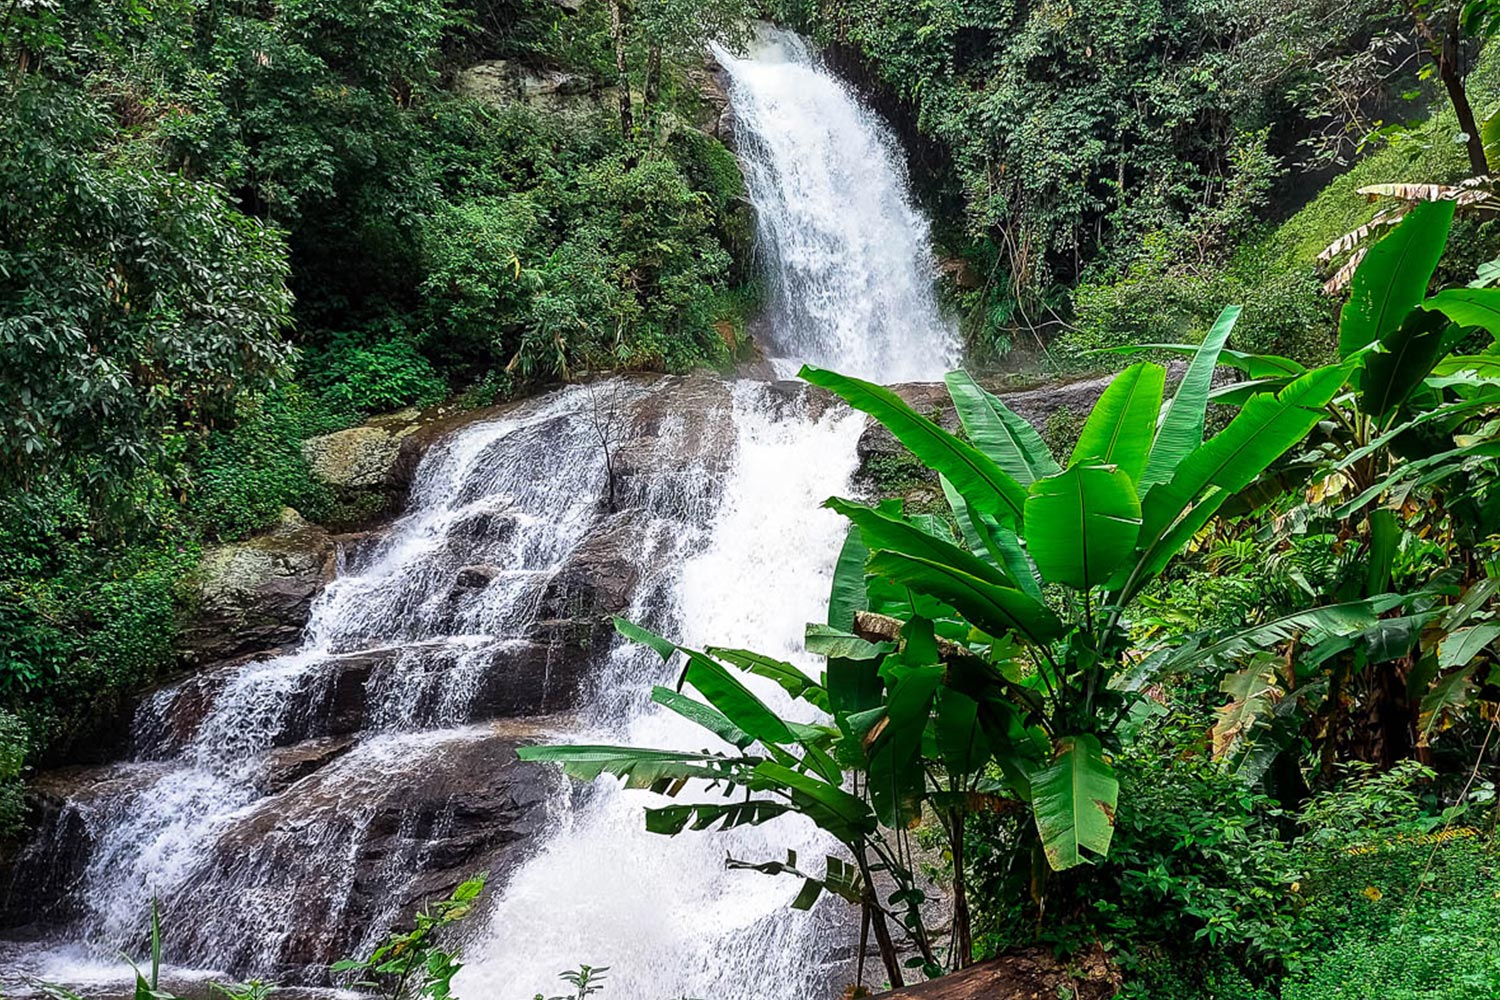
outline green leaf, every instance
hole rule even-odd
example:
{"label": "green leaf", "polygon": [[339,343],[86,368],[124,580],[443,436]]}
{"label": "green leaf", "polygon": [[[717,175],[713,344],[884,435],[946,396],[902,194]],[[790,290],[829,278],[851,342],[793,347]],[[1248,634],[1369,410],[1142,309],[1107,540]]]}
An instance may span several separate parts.
{"label": "green leaf", "polygon": [[743,750],[753,742],[753,738],[731,722],[717,710],[670,688],[655,686],[652,692],[652,700],[670,709],[681,716],[708,730],[725,741]]}
{"label": "green leaf", "polygon": [[670,659],[678,647],[669,640],[639,625],[620,617],[614,617],[613,622],[617,632],[626,638],[654,649],[665,661]]}
{"label": "green leaf", "polygon": [[1034,566],[1014,531],[996,524],[986,516],[973,512],[964,500],[944,477],[940,477],[940,482],[964,539],[976,556],[1001,568],[1012,584],[1040,602],[1043,598],[1041,584]]}
{"label": "green leaf", "polygon": [[967,573],[1000,586],[1016,586],[1015,581],[992,563],[947,541],[928,533],[910,522],[877,509],[849,502],[835,497],[826,501],[825,505],[853,521],[861,530],[865,544],[872,551],[890,550],[955,566]]}
{"label": "green leaf", "polygon": [[1229,496],[1239,492],[1310,431],[1325,414],[1324,407],[1344,385],[1350,365],[1321,367],[1305,374],[1277,394],[1255,395],[1219,434],[1200,446],[1179,464],[1172,479],[1153,488],[1142,504],[1141,553],[1130,589],[1121,596],[1127,601],[1168,563],[1195,532]]}
{"label": "green leaf", "polygon": [[660,781],[687,778],[726,778],[736,760],[702,752],[669,751],[617,746],[581,745],[531,746],[516,748],[520,761],[560,763],[565,773],[578,780],[590,781],[607,772],[624,779],[629,787],[649,787]]}
{"label": "green leaf", "polygon": [[1441,290],[1421,303],[1421,309],[1439,312],[1459,326],[1483,328],[1495,337],[1500,337],[1500,288],[1462,288],[1456,287]]}
{"label": "green leaf", "polygon": [[1159,426],[1145,471],[1139,478],[1140,492],[1144,495],[1153,485],[1170,480],[1181,461],[1202,443],[1207,404],[1215,369],[1224,346],[1241,313],[1241,306],[1229,306],[1222,311],[1191,360],[1188,369],[1172,398],[1161,414]]}
{"label": "green leaf", "polygon": [[1033,483],[1026,509],[1028,550],[1045,580],[1085,590],[1105,582],[1134,551],[1141,523],[1141,505],[1130,476],[1122,470],[1104,465],[1074,465],[1064,472]]}
{"label": "green leaf", "polygon": [[1445,335],[1449,327],[1449,318],[1442,313],[1414,309],[1399,326],[1380,342],[1380,349],[1367,356],[1361,387],[1361,408],[1380,421],[1403,403],[1428,375],[1444,353]]}
{"label": "green leaf", "polygon": [[791,811],[791,804],[759,799],[722,804],[677,804],[647,809],[645,825],[648,832],[666,835],[675,835],[688,828],[697,831],[713,829],[726,830],[739,826],[763,823]]}
{"label": "green leaf", "polygon": [[[1307,371],[1305,366],[1294,360],[1278,355],[1248,353],[1227,348],[1220,351],[1218,363],[1244,372],[1253,379],[1287,376],[1294,377]],[[1202,344],[1150,343],[1146,344],[1129,344],[1091,350],[1087,354],[1110,354],[1131,355],[1143,353],[1166,352],[1194,356],[1200,351]]]}
{"label": "green leaf", "polygon": [[922,752],[922,743],[931,713],[931,705],[944,676],[944,669],[940,664],[898,669],[894,672],[886,707],[886,725],[871,749],[868,786],[872,806],[882,822],[893,828],[900,828],[919,816],[921,794],[925,786]]}
{"label": "green leaf", "polygon": [[[1491,114],[1480,127],[1480,136],[1486,162],[1491,174],[1500,174],[1500,114]],[[1465,5],[1465,14],[1472,8],[1489,9],[1489,4],[1475,4],[1471,2]],[[1466,25],[1466,33],[1478,34]],[[1486,27],[1492,26],[1492,22],[1487,22]]]}
{"label": "green leaf", "polygon": [[832,627],[847,632],[854,630],[856,612],[867,610],[868,603],[865,583],[865,562],[868,556],[868,551],[857,528],[851,525],[847,532],[835,566],[830,593],[827,623]]}
{"label": "green leaf", "polygon": [[794,805],[817,824],[847,844],[856,842],[862,835],[874,832],[879,824],[863,800],[830,783],[767,760],[757,765],[753,772],[762,787],[782,787],[790,792]]}
{"label": "green leaf", "polygon": [[1421,304],[1434,271],[1444,249],[1456,206],[1452,200],[1420,202],[1408,212],[1400,223],[1370,248],[1352,277],[1349,300],[1341,310],[1339,329],[1339,355],[1345,359],[1371,344],[1382,340],[1396,329],[1411,310]]}
{"label": "green leaf", "polygon": [[1500,378],[1500,355],[1455,355],[1443,359],[1433,367],[1432,374],[1436,376],[1447,376],[1470,373],[1482,378]]}
{"label": "green leaf", "polygon": [[1220,690],[1230,696],[1230,702],[1214,710],[1217,716],[1213,731],[1213,753],[1216,758],[1222,758],[1234,750],[1271,710],[1283,694],[1273,670],[1261,662],[1244,670],[1228,674],[1220,684]]}
{"label": "green leaf", "polygon": [[1064,632],[1062,622],[1042,603],[1017,589],[997,586],[946,564],[890,552],[879,552],[872,555],[867,565],[869,570],[945,602],[962,614],[969,622],[997,636],[1013,630],[1019,632],[1034,644],[1044,644]]}
{"label": "green leaf", "polygon": [[853,660],[874,660],[890,652],[896,647],[891,643],[873,643],[860,637],[839,631],[818,623],[810,623],[806,626],[805,639],[806,650],[810,653],[838,659]]}
{"label": "green leaf", "polygon": [[1449,716],[1466,705],[1477,687],[1472,678],[1474,666],[1470,664],[1437,680],[1422,699],[1419,712],[1419,730],[1424,744],[1430,735]]}
{"label": "green leaf", "polygon": [[825,711],[829,710],[827,693],[823,685],[810,677],[794,665],[751,651],[718,647],[710,647],[707,651],[710,655],[749,673],[769,679],[775,682],[792,697],[806,701]]}
{"label": "green leaf", "polygon": [[720,712],[731,722],[755,739],[768,744],[784,744],[794,742],[796,738],[785,722],[721,665],[705,656],[685,649],[690,660],[685,675],[685,681],[694,687]]}
{"label": "green leaf", "polygon": [[1022,521],[1026,489],[984,453],[964,442],[913,410],[892,391],[884,387],[805,365],[799,374],[807,381],[834,392],[855,408],[871,415],[883,425],[917,457],[933,470],[947,477],[975,509],[1018,524]]}
{"label": "green leaf", "polygon": [[1114,829],[1119,787],[1114,772],[1104,758],[1098,739],[1089,734],[1058,738],[1052,763],[1031,775],[1032,808],[1045,855],[1052,869],[1060,872],[1085,861],[1082,851],[1087,850],[1100,857],[1107,856]]}
{"label": "green leaf", "polygon": [[1500,638],[1500,623],[1486,623],[1457,629],[1443,638],[1439,645],[1438,661],[1441,670],[1466,665],[1489,646],[1496,638]]}
{"label": "green leaf", "polygon": [[1159,365],[1143,362],[1126,369],[1115,377],[1096,403],[1080,434],[1071,459],[1073,466],[1085,462],[1117,466],[1135,482],[1140,480],[1152,447],[1165,384],[1165,369]]}
{"label": "green leaf", "polygon": [[962,781],[982,770],[990,758],[990,745],[988,737],[979,721],[979,705],[976,699],[945,685],[937,694],[935,722],[935,738],[940,758],[950,778]]}
{"label": "green leaf", "polygon": [[1008,408],[1000,399],[983,390],[965,371],[949,372],[945,380],[962,424],[972,443],[1023,486],[1029,486],[1032,481],[1061,471],[1049,448],[1041,436],[1027,420]]}

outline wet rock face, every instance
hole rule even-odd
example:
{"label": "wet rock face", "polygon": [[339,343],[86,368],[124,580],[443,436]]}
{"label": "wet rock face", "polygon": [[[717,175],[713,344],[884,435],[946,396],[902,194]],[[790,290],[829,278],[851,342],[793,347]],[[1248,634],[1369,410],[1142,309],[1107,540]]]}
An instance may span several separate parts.
{"label": "wet rock face", "polygon": [[272,531],[248,541],[209,549],[190,582],[196,600],[197,612],[183,624],[178,646],[185,660],[193,664],[209,663],[296,644],[302,635],[313,599],[333,575],[335,547],[330,535],[288,508]]}
{"label": "wet rock face", "polygon": [[597,88],[588,76],[563,70],[555,67],[527,65],[511,60],[487,60],[459,71],[453,79],[453,90],[460,95],[497,104],[522,103],[558,109],[601,104],[609,97],[606,88]]}

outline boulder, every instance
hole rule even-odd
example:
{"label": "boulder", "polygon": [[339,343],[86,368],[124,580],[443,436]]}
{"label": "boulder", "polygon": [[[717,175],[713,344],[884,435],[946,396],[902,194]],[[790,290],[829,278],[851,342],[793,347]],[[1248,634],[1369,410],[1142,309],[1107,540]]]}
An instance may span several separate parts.
{"label": "boulder", "polygon": [[188,581],[194,609],[184,620],[179,637],[179,653],[192,666],[295,645],[302,635],[313,599],[333,575],[336,549],[328,532],[304,520],[296,511],[286,507],[276,525],[266,533],[249,540],[209,549]]}
{"label": "boulder", "polygon": [[487,60],[462,69],[454,76],[453,87],[455,93],[496,104],[523,103],[539,106],[562,109],[581,105],[594,106],[601,104],[605,96],[589,77],[554,67],[528,65],[512,60]]}
{"label": "boulder", "polygon": [[[413,911],[473,875],[486,870],[499,876],[516,866],[545,822],[547,802],[557,778],[547,769],[522,764],[515,756],[516,745],[546,736],[539,725],[511,723],[431,733],[376,735],[316,766],[331,745],[321,744],[301,756],[314,769],[237,816],[211,849],[214,858],[162,903],[177,958],[239,973],[251,970],[285,980],[326,983],[328,963],[369,948],[389,928],[409,924]],[[239,949],[223,950],[229,941],[244,942]]]}
{"label": "boulder", "polygon": [[380,416],[360,425],[306,440],[301,447],[303,455],[314,477],[338,489],[353,489],[375,487],[395,487],[401,485],[397,471],[401,442],[421,427],[421,412],[415,409],[408,409]]}

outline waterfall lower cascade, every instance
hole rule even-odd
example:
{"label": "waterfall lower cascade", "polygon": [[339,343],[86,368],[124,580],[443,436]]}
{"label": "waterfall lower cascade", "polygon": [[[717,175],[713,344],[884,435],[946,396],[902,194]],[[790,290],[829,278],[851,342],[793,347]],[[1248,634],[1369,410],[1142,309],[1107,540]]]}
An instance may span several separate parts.
{"label": "waterfall lower cascade", "polygon": [[[691,645],[745,646],[816,669],[801,649],[804,622],[819,618],[845,525],[820,503],[850,490],[864,418],[795,383],[694,377],[626,377],[561,389],[470,424],[430,447],[413,474],[408,512],[377,540],[349,539],[296,651],[209,668],[142,701],[126,760],[48,777],[55,806],[0,891],[0,919],[21,928],[0,946],[0,994],[29,976],[81,986],[118,979],[120,950],[140,955],[152,900],[159,901],[169,958],[180,970],[319,984],[329,961],[366,950],[416,905],[484,866],[492,871],[487,907],[471,918],[457,993],[466,1000],[520,1000],[561,991],[557,973],[582,964],[610,967],[604,1000],[796,1000],[831,996],[846,982],[856,929],[837,901],[793,912],[797,881],[726,869],[723,860],[821,856],[831,845],[799,816],[725,834],[648,835],[642,821],[652,796],[605,778],[583,789],[514,758],[521,742],[571,741],[698,749],[713,737],[649,702],[650,685],[673,680],[658,656],[615,639],[608,616],[618,612]],[[791,35],[767,31],[748,59],[722,53],[773,300],[771,341],[781,372],[803,360],[887,382],[936,378],[955,354],[955,335],[935,304],[926,224],[911,203],[896,146],[880,122]],[[767,702],[796,716],[780,688],[748,679]]]}

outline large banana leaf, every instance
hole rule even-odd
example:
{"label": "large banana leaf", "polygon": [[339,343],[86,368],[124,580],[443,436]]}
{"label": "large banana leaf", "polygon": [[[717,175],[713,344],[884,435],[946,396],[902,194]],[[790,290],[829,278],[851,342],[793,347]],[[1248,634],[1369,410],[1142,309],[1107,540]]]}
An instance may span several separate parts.
{"label": "large banana leaf", "polygon": [[1214,372],[1225,343],[1241,313],[1241,306],[1228,306],[1221,312],[1189,364],[1188,369],[1172,398],[1162,412],[1158,429],[1144,473],[1139,477],[1140,491],[1143,496],[1156,484],[1169,480],[1182,460],[1202,443],[1207,404]]}
{"label": "large banana leaf", "polygon": [[822,684],[807,675],[794,665],[751,651],[710,646],[706,651],[713,657],[754,675],[764,677],[778,683],[791,697],[807,701],[825,711],[829,711],[827,692]]}
{"label": "large banana leaf", "polygon": [[1159,365],[1143,362],[1128,368],[1115,377],[1096,403],[1080,434],[1071,459],[1073,466],[1085,462],[1118,466],[1134,483],[1140,480],[1152,448],[1165,382],[1165,369]]}
{"label": "large banana leaf", "polygon": [[1026,489],[991,458],[914,411],[891,390],[874,384],[805,365],[799,375],[809,382],[832,391],[854,407],[874,417],[928,467],[947,477],[975,509],[1019,525],[1022,521]]}
{"label": "large banana leaf", "polygon": [[1396,329],[1381,340],[1381,350],[1368,355],[1361,385],[1361,408],[1378,420],[1382,420],[1405,400],[1422,382],[1445,352],[1445,334],[1449,327],[1449,318],[1442,313],[1413,309]]}
{"label": "large banana leaf", "polygon": [[981,771],[989,759],[991,750],[989,739],[979,717],[979,703],[967,694],[945,685],[937,693],[934,733],[939,756],[949,777],[962,784],[962,780]]}
{"label": "large banana leaf", "polygon": [[827,621],[830,626],[846,631],[853,631],[856,613],[868,608],[864,564],[868,556],[868,551],[858,530],[850,525],[836,563],[830,593]]}
{"label": "large banana leaf", "polygon": [[977,384],[965,371],[949,372],[945,380],[961,422],[970,440],[1023,486],[1029,486],[1032,481],[1061,471],[1048,446],[1031,424]]}
{"label": "large banana leaf", "polygon": [[1085,861],[1083,851],[1087,850],[1100,857],[1107,855],[1114,828],[1118,794],[1118,782],[1112,769],[1105,760],[1098,739],[1088,734],[1058,738],[1052,764],[1033,772],[1030,782],[1033,812],[1045,854],[1053,870],[1065,870]]}
{"label": "large banana leaf", "polygon": [[1324,415],[1324,408],[1344,384],[1350,365],[1321,367],[1305,374],[1277,394],[1255,395],[1218,435],[1198,447],[1179,464],[1172,478],[1152,489],[1143,502],[1141,538],[1149,562],[1152,547],[1171,526],[1191,510],[1198,497],[1211,487],[1218,487],[1217,502],[1241,490],[1287,450],[1302,440]]}
{"label": "large banana leaf", "polygon": [[1339,352],[1341,358],[1348,358],[1366,346],[1382,340],[1397,328],[1409,312],[1425,300],[1427,287],[1444,248],[1456,205],[1452,200],[1422,202],[1414,206],[1397,226],[1370,248],[1354,274],[1350,288],[1350,298],[1341,310],[1339,328]]}
{"label": "large banana leaf", "polygon": [[845,843],[854,843],[863,835],[874,832],[878,825],[875,817],[863,800],[824,780],[771,761],[763,761],[753,769],[753,786],[761,790],[779,790],[789,794],[798,811],[808,816],[818,825]]}
{"label": "large banana leaf", "polygon": [[1384,594],[1361,600],[1303,610],[1281,616],[1237,632],[1205,646],[1183,646],[1169,658],[1168,668],[1177,669],[1217,657],[1234,658],[1263,650],[1288,639],[1305,635],[1310,645],[1336,638],[1360,635],[1378,624],[1381,615],[1405,603],[1409,599],[1400,595]]}
{"label": "large banana leaf", "polygon": [[862,532],[865,544],[871,551],[890,550],[952,565],[969,574],[999,586],[1016,587],[1016,583],[1006,573],[991,562],[928,533],[905,520],[877,509],[857,504],[835,497],[826,501],[825,505],[851,520]]}
{"label": "large banana leaf", "polygon": [[558,745],[554,746],[525,746],[517,749],[517,757],[523,761],[560,763],[566,774],[578,780],[591,781],[605,773],[623,778],[629,787],[646,788],[661,782],[693,778],[728,780],[734,777],[735,769],[746,761],[702,752],[689,752],[602,745]]}
{"label": "large banana leaf", "polygon": [[[650,646],[668,661],[675,652],[681,652],[689,661],[682,680],[698,690],[727,721],[754,739],[769,744],[783,744],[795,742],[796,736],[783,720],[772,711],[722,665],[702,653],[676,644],[639,625],[620,618],[615,618],[616,628],[622,635]],[[679,710],[681,706],[674,704],[667,706]]]}
{"label": "large banana leaf", "polygon": [[889,551],[873,553],[867,565],[869,571],[931,596],[953,607],[972,624],[994,635],[1015,631],[1034,643],[1043,644],[1061,635],[1064,630],[1062,623],[1046,606],[1020,590],[998,586],[947,564]]}
{"label": "large banana leaf", "polygon": [[973,512],[962,497],[944,477],[940,477],[941,484],[961,533],[973,554],[1000,567],[1018,588],[1039,601],[1043,599],[1040,579],[1018,536],[1009,528],[996,524],[986,516]]}
{"label": "large banana leaf", "polygon": [[652,700],[713,733],[720,738],[742,750],[753,742],[753,738],[733,723],[718,710],[695,700],[671,688],[656,686],[652,692]]}
{"label": "large banana leaf", "polygon": [[1141,523],[1141,504],[1129,475],[1116,467],[1101,465],[1074,465],[1061,474],[1033,482],[1026,507],[1028,549],[1044,579],[1084,590],[1105,582],[1134,551]]}
{"label": "large banana leaf", "polygon": [[1459,326],[1474,326],[1483,328],[1493,336],[1500,337],[1500,288],[1450,288],[1439,291],[1421,303],[1423,309],[1441,312]]}
{"label": "large banana leaf", "polygon": [[921,794],[926,784],[921,751],[924,735],[929,722],[933,700],[943,680],[944,668],[939,664],[912,667],[897,665],[890,673],[885,723],[871,748],[868,785],[871,804],[880,820],[891,828],[900,828],[919,817]]}

